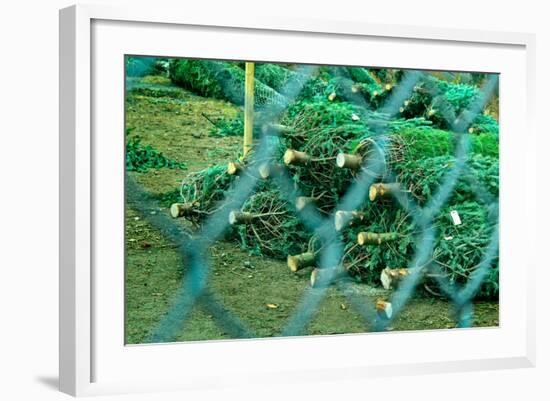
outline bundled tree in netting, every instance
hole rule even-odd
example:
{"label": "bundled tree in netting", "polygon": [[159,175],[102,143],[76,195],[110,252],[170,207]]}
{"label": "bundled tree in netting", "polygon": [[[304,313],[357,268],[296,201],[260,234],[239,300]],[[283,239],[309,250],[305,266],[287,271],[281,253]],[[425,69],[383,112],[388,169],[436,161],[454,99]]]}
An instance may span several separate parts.
{"label": "bundled tree in netting", "polygon": [[[454,167],[456,160],[455,156],[447,155],[420,159],[411,159],[393,166],[402,189],[414,197],[419,204],[423,205],[432,197],[443,182],[446,174]],[[453,192],[452,200],[457,201],[476,200],[480,195],[477,187],[481,185],[492,197],[498,197],[499,191],[499,164],[497,158],[473,153],[469,158],[458,182]]]}
{"label": "bundled tree in netting", "polygon": [[271,63],[256,63],[254,78],[278,92],[283,91],[286,85],[292,80],[298,79],[298,73],[282,66],[282,65]]}
{"label": "bundled tree in netting", "polygon": [[[397,133],[407,145],[405,158],[409,160],[430,157],[455,154],[457,142],[463,134],[459,134],[429,127],[427,128],[423,127],[421,128],[404,128]],[[487,156],[498,157],[499,153],[499,141],[498,136],[489,133],[478,135],[472,135],[468,136],[469,146],[469,153],[481,154]]]}
{"label": "bundled tree in netting", "polygon": [[353,106],[347,103],[335,103],[324,100],[310,102],[304,101],[294,106],[282,121],[288,127],[283,140],[287,148],[283,160],[303,193],[308,196],[316,199],[316,203],[321,210],[329,211],[336,203],[340,194],[349,184],[349,177],[340,170],[336,169],[335,159],[339,149],[348,141],[357,136],[363,135],[368,131],[368,127],[358,114]]}
{"label": "bundled tree in netting", "polygon": [[475,134],[490,133],[499,136],[499,125],[497,120],[492,116],[488,114],[477,115],[474,120],[472,125],[468,130],[470,134]]}
{"label": "bundled tree in netting", "polygon": [[181,184],[180,190],[181,202],[172,204],[170,212],[173,218],[182,217],[197,225],[216,210],[223,205],[227,189],[228,191],[235,177],[229,174],[228,175],[226,166],[213,166],[206,169],[187,175]]}
{"label": "bundled tree in netting", "polygon": [[[174,83],[184,88],[192,91],[202,96],[227,100],[238,105],[244,105],[244,92],[245,72],[237,63],[221,61],[203,60],[178,59],[170,61],[169,76]],[[256,79],[254,87],[255,105],[274,104],[286,104],[286,98],[272,88]]]}
{"label": "bundled tree in netting", "polygon": [[298,97],[298,101],[311,101],[328,99],[329,101],[342,100],[346,99],[347,94],[350,90],[345,84],[341,78],[332,76],[326,69],[321,69],[316,75],[307,80],[303,88]]}
{"label": "bundled tree in netting", "polygon": [[171,80],[176,84],[192,91],[202,96],[228,100],[238,104],[242,104],[244,97],[244,78],[244,71],[233,63],[221,61],[199,60],[181,59],[183,60],[172,60],[169,71]]}
{"label": "bundled tree in netting", "polygon": [[348,67],[347,71],[351,79],[353,80],[351,88],[352,93],[361,93],[372,107],[377,108],[382,104],[391,92],[401,75],[402,74],[391,74],[391,82],[390,79],[390,74],[382,74],[381,78],[374,72],[379,70],[368,69],[360,67]]}
{"label": "bundled tree in netting", "polygon": [[[328,100],[332,101],[347,102],[353,99],[358,100],[364,97],[371,99],[383,94],[385,85],[379,85],[377,81],[370,75],[368,70],[360,67],[351,67],[323,66],[318,68],[316,74],[306,81],[304,86],[298,98],[298,102],[303,100],[310,101]],[[378,106],[383,100],[383,95],[374,102],[368,102],[372,105]],[[356,82],[355,78],[365,81],[366,82]],[[378,91],[375,95],[371,95],[373,91]],[[368,96],[363,96],[362,93],[368,93]]]}
{"label": "bundled tree in netting", "polygon": [[407,267],[408,258],[412,252],[412,246],[414,241],[413,228],[409,217],[404,210],[396,207],[390,207],[385,203],[378,202],[366,204],[364,209],[360,211],[361,215],[360,219],[356,219],[351,225],[342,231],[342,238],[346,244],[341,263],[350,275],[362,281],[373,284],[378,284],[380,271],[386,267],[397,268]]}
{"label": "bundled tree in netting", "polygon": [[[412,163],[411,167],[420,162],[435,156],[449,156],[454,154],[458,140],[462,134],[456,134],[422,125],[423,121],[409,120],[395,120],[387,125],[386,133],[374,135],[370,132],[348,142],[336,158],[336,166],[348,170],[350,175],[355,175],[361,172],[373,175],[383,181],[389,178],[391,174],[399,174],[406,170],[407,163]],[[481,134],[477,136],[469,136],[470,146],[470,154],[478,154],[493,157],[498,157],[498,137],[493,134]],[[383,166],[373,171],[370,166],[369,161],[374,159],[383,161]],[[404,173],[399,179],[406,178],[406,174]]]}
{"label": "bundled tree in netting", "polygon": [[413,93],[409,99],[405,100],[400,110],[402,116],[408,118],[422,116],[432,121],[435,126],[446,129],[450,128],[449,116],[457,116],[474,102],[479,99],[480,93],[479,88],[473,85],[458,83],[454,83],[439,79],[426,73],[420,83],[415,86]]}
{"label": "bundled tree in netting", "polygon": [[371,72],[369,69],[361,67],[347,67],[346,69],[351,79],[357,83],[370,85],[379,89],[381,89],[380,83]]}
{"label": "bundled tree in netting", "polygon": [[328,212],[335,206],[339,198],[348,187],[351,182],[351,177],[348,172],[338,168],[337,159],[339,154],[351,143],[356,143],[357,138],[366,138],[374,135],[371,127],[385,125],[388,131],[421,125],[424,121],[410,120],[391,120],[388,116],[362,109],[345,102],[332,102],[326,99],[318,99],[310,101],[301,101],[291,107],[283,120],[284,132],[283,143],[287,148],[284,154],[283,160],[304,196],[308,197],[321,211]]}
{"label": "bundled tree in netting", "polygon": [[[348,274],[361,281],[377,285],[381,282],[387,288],[395,288],[401,279],[409,273],[409,264],[418,250],[414,246],[416,239],[422,232],[416,231],[410,217],[402,209],[370,204],[364,213],[363,218],[345,230],[342,235],[346,245],[341,264]],[[495,212],[489,207],[473,201],[465,201],[448,205],[437,214],[434,226],[437,233],[430,259],[422,266],[418,266],[423,274],[422,282],[427,290],[433,294],[441,295],[436,282],[436,275],[455,284],[465,284],[482,261],[491,239],[495,225],[488,215]],[[498,296],[498,260],[492,260],[488,277],[477,295],[487,297]],[[460,225],[456,225],[451,218],[451,212],[458,213],[462,221]],[[437,264],[437,270],[430,267]]]}
{"label": "bundled tree in netting", "polygon": [[[414,129],[390,137],[387,159],[388,167],[396,174],[391,181],[372,184],[369,193],[370,202],[364,204],[362,208],[352,211],[336,211],[335,216],[335,228],[341,231],[346,248],[341,264],[343,269],[356,278],[371,283],[380,282],[380,271],[387,281],[396,280],[408,272],[405,268],[415,253],[414,244],[416,233],[410,216],[406,215],[395,198],[401,194],[413,197],[421,207],[426,203],[443,183],[445,176],[457,161],[453,153],[452,135],[445,131],[429,129]],[[481,136],[472,138],[471,153],[448,202],[460,213],[465,228],[460,228],[461,232],[466,232],[471,236],[475,230],[482,230],[487,222],[479,220],[481,211],[487,212],[491,206],[486,206],[482,202],[498,199],[499,184],[498,145],[495,135],[488,136],[489,140]],[[489,241],[487,236],[479,236],[484,246],[478,250],[465,236],[450,242],[450,237],[447,232],[451,226],[448,207],[438,214],[435,225],[444,232],[438,238],[434,252],[440,265],[445,266],[445,278],[454,278],[461,275],[464,280],[470,275],[460,273],[462,268],[471,269],[476,264],[464,264],[464,260],[456,261],[456,254],[462,252],[482,254]],[[494,281],[490,285],[492,293],[485,286],[482,292],[485,296],[494,295]],[[428,290],[435,287],[425,284]],[[447,252],[440,252],[439,248],[444,248]],[[374,140],[370,145],[377,144]]]}
{"label": "bundled tree in netting", "polygon": [[[401,167],[397,188],[390,188],[387,194],[369,191],[371,203],[364,204],[364,208],[354,211],[338,211],[335,215],[335,227],[342,231],[346,246],[346,252],[342,264],[350,274],[370,283],[376,283],[379,279],[381,270],[384,278],[385,269],[392,273],[403,270],[416,252],[413,247],[415,234],[410,215],[406,215],[392,196],[395,191],[405,191],[417,199],[420,204],[426,202],[440,185],[444,175],[454,162],[454,156],[440,156],[431,158],[407,161]],[[440,232],[434,251],[433,261],[444,267],[445,277],[455,279],[458,275],[467,280],[469,274],[464,273],[463,268],[470,272],[480,261],[474,257],[467,265],[463,259],[457,259],[457,255],[461,253],[483,255],[492,234],[482,231],[493,226],[486,219],[493,205],[483,203],[488,195],[479,193],[481,182],[493,201],[498,195],[498,160],[492,157],[474,154],[469,158],[468,163],[454,190],[447,206],[436,217],[436,227]],[[455,210],[463,221],[458,229],[450,218],[450,210]],[[487,292],[487,287],[482,291],[484,295],[494,295],[495,282],[489,285],[493,292]],[[448,233],[454,229],[465,235],[458,237],[453,237]],[[389,184],[374,184],[371,188],[380,185]],[[475,242],[469,237],[476,237]]]}
{"label": "bundled tree in netting", "polygon": [[402,73],[399,69],[382,75],[386,81],[382,80],[369,69],[361,67],[350,67],[324,66],[319,68],[315,76],[308,80],[299,96],[298,100],[312,100],[327,99],[330,101],[349,101],[352,99],[365,99],[370,107],[376,109],[382,104],[401,78]]}
{"label": "bundled tree in netting", "polygon": [[377,78],[379,82],[386,84],[391,84],[389,85],[395,86],[399,83],[402,78],[404,74],[404,70],[400,69],[378,68],[371,68],[370,70],[373,75]]}
{"label": "bundled tree in netting", "polygon": [[229,223],[233,226],[237,227],[237,231],[242,247],[257,255],[269,256],[282,259],[286,258],[288,254],[299,253],[306,249],[310,236],[300,222],[282,194],[276,190],[263,190],[255,193],[249,197],[240,210],[233,210],[229,215]]}
{"label": "bundled tree in netting", "polygon": [[[462,285],[467,282],[478,267],[486,258],[486,252],[497,223],[498,207],[482,205],[476,202],[467,201],[459,203],[451,204],[442,210],[437,221],[439,234],[433,252],[433,261],[444,276],[452,284]],[[488,272],[477,294],[481,297],[498,297],[499,281],[499,266],[498,259],[496,255],[488,259],[489,267]],[[456,225],[451,218],[451,211],[456,211],[460,216],[462,221],[461,225]]]}

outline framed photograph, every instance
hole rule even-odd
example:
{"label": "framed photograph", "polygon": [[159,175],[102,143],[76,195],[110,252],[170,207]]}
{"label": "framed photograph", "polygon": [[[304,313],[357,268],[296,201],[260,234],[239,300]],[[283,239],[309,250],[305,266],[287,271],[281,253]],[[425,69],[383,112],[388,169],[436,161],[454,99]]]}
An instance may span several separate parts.
{"label": "framed photograph", "polygon": [[60,390],[73,395],[203,388],[274,380],[286,381],[402,374],[534,366],[534,254],[528,234],[535,226],[534,135],[530,127],[534,80],[532,35],[319,21],[191,15],[147,9],[117,9],[101,6],[74,6],[60,11]]}

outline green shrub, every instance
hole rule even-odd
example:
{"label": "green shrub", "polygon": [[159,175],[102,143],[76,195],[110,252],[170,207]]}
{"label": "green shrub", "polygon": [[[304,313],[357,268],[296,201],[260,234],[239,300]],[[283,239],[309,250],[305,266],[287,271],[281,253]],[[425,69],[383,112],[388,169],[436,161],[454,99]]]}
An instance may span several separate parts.
{"label": "green shrub", "polygon": [[221,61],[179,59],[171,61],[169,71],[171,80],[176,84],[197,94],[202,96],[228,100],[237,104],[242,104],[244,100],[244,71],[233,63]]}

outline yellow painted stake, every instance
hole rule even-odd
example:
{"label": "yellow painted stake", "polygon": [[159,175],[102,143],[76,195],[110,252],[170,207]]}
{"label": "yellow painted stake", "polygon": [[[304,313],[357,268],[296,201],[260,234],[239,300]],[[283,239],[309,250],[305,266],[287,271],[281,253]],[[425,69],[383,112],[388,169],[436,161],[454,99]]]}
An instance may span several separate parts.
{"label": "yellow painted stake", "polygon": [[246,62],[245,66],[245,100],[244,123],[243,158],[251,150],[253,137],[253,125],[254,103],[254,62]]}

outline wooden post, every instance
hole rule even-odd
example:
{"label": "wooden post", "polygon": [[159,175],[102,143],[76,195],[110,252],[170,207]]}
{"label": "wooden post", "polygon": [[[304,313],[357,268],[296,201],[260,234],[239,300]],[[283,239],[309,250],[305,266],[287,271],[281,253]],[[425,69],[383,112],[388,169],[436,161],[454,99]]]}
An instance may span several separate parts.
{"label": "wooden post", "polygon": [[244,123],[243,153],[243,158],[252,149],[253,130],[254,97],[254,62],[245,62],[245,100]]}

